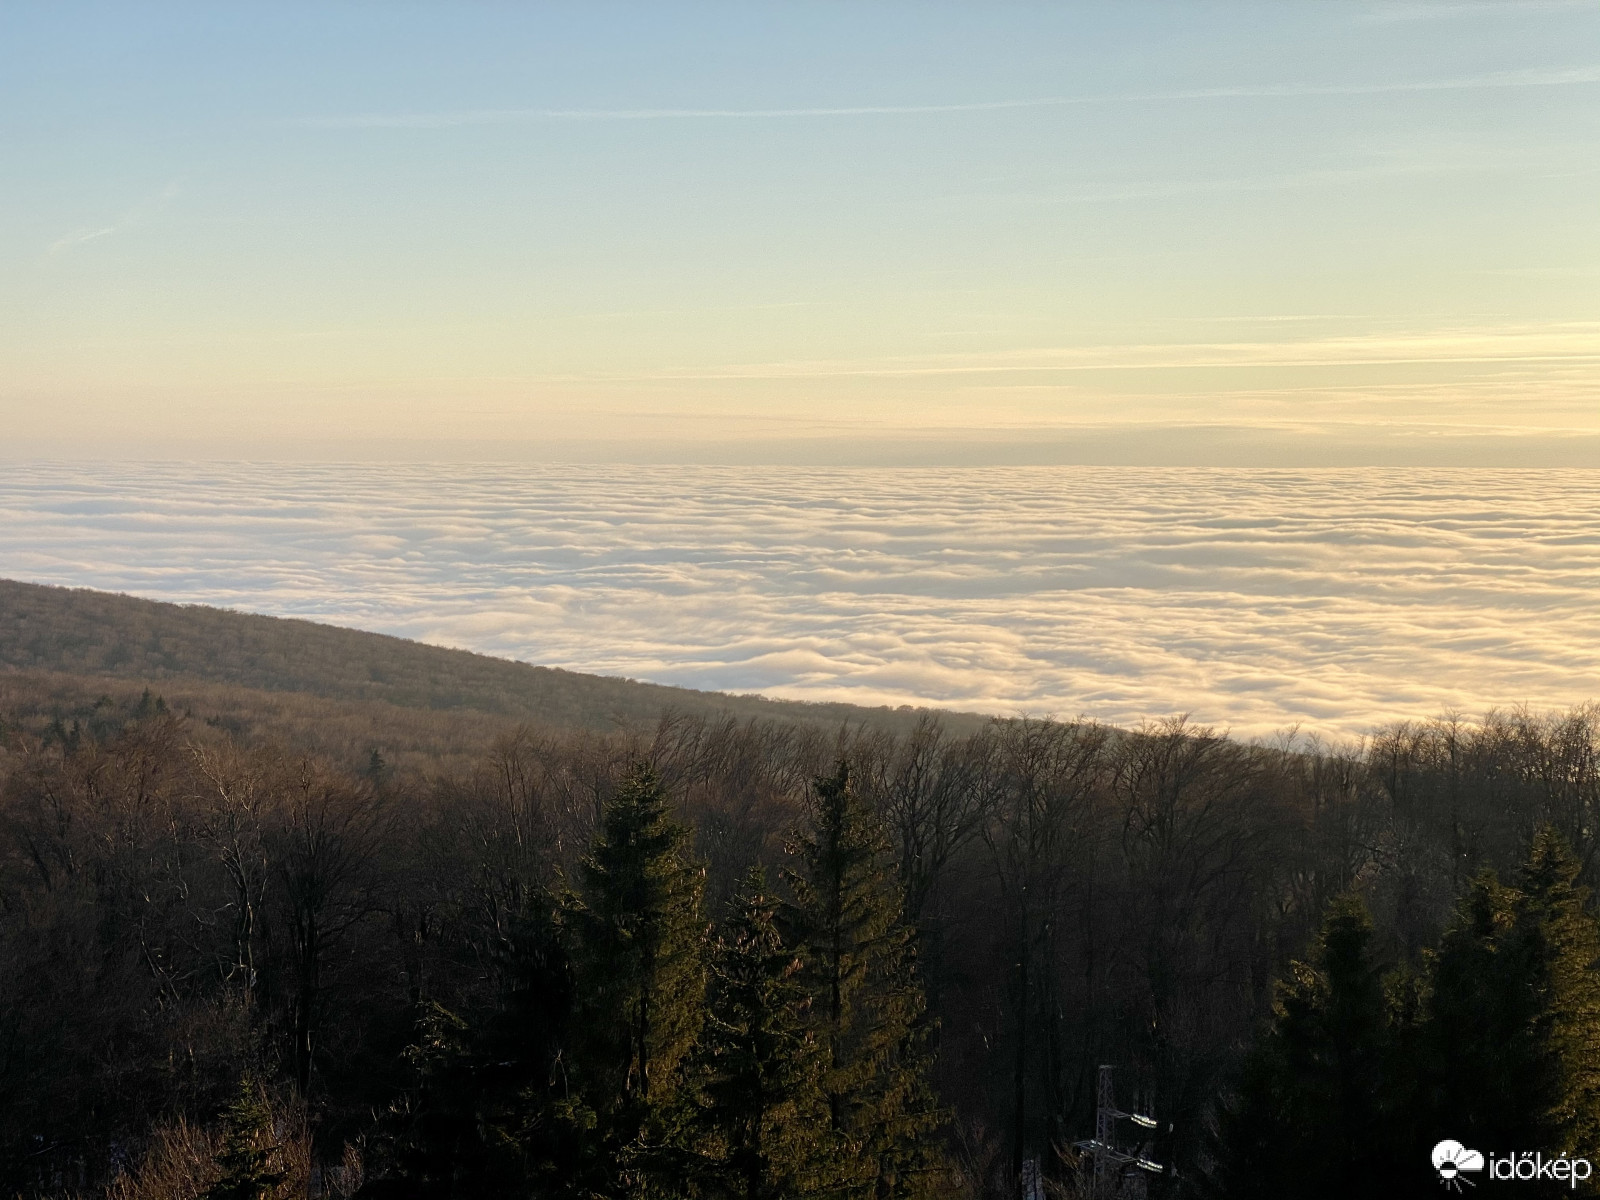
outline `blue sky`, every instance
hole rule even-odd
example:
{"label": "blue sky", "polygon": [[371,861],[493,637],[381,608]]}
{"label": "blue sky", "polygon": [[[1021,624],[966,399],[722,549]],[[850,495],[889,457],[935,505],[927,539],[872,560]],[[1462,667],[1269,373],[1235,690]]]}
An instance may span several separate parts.
{"label": "blue sky", "polygon": [[258,457],[550,458],[763,461],[1465,462],[1600,465],[1600,221],[1600,7],[1527,3],[1299,4],[9,5],[0,10],[0,415],[7,454]]}

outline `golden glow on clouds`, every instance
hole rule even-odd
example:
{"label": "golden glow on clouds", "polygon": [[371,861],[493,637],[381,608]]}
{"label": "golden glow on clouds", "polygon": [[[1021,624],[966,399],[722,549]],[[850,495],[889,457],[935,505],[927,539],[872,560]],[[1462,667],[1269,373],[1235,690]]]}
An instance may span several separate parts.
{"label": "golden glow on clouds", "polygon": [[1092,716],[1129,724],[1180,709],[1248,736],[1288,728],[1353,737],[1387,721],[1522,702],[1543,710],[1600,696],[1600,479],[1591,471],[974,469],[939,472],[613,466],[107,464],[101,469],[26,464],[0,477],[0,560],[9,576],[313,618],[526,660],[699,687],[868,703],[929,703],[995,712]]}

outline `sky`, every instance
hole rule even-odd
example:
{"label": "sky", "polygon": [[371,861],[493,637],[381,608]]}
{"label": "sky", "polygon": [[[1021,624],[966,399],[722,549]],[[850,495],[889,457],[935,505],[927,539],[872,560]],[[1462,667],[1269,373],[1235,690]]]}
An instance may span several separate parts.
{"label": "sky", "polygon": [[1591,2],[1227,4],[294,4],[0,5],[0,456],[25,457],[485,459],[819,464],[1600,465],[1600,6]]}

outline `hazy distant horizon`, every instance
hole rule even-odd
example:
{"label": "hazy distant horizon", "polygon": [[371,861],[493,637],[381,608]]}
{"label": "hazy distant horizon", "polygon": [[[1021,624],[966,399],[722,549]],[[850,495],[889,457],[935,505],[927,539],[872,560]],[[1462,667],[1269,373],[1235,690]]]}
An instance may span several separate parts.
{"label": "hazy distant horizon", "polygon": [[428,439],[381,437],[236,442],[124,439],[93,454],[67,440],[0,447],[0,462],[305,462],[526,464],[863,467],[1107,466],[1229,468],[1600,468],[1600,433],[1450,426],[1296,425],[1248,426],[1191,423],[1060,426],[1028,431],[997,429],[833,433],[822,435],[696,441],[688,438],[492,440],[439,437]]}
{"label": "hazy distant horizon", "polygon": [[1086,716],[1122,724],[1179,713],[1253,737],[1287,728],[1351,738],[1389,721],[1524,705],[1549,710],[1600,698],[1600,474],[1585,470],[967,468],[793,468],[419,464],[95,464],[17,464],[0,477],[0,576],[319,620],[548,665],[707,689],[875,704],[913,703],[1014,715]]}

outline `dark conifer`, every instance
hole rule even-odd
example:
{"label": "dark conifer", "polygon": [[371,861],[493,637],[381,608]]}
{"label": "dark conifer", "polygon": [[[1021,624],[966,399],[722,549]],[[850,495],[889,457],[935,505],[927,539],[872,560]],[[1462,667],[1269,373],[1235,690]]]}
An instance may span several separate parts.
{"label": "dark conifer", "polygon": [[1600,1158],[1600,980],[1594,969],[1600,950],[1595,921],[1584,909],[1585,891],[1575,885],[1578,866],[1557,834],[1547,829],[1538,834],[1516,888],[1504,887],[1488,872],[1475,881],[1441,947],[1436,966],[1429,1033],[1433,1069],[1436,1122],[1468,1145],[1507,1150],[1536,1149]]}
{"label": "dark conifer", "polygon": [[834,1173],[824,1193],[842,1197],[916,1197],[938,1195],[947,1177],[936,1135],[942,1120],[928,1078],[931,1062],[923,991],[915,971],[913,933],[902,921],[897,877],[886,831],[850,788],[847,765],[841,763],[832,777],[815,780],[815,817],[794,847],[797,865],[787,874],[796,898],[787,913],[805,965],[803,977],[812,998],[813,1023],[824,1055],[823,1094],[827,1105]]}
{"label": "dark conifer", "polygon": [[1552,1140],[1547,1144],[1576,1155],[1600,1160],[1600,973],[1600,929],[1586,907],[1587,889],[1575,885],[1580,867],[1563,838],[1548,826],[1536,836],[1529,859],[1519,878],[1523,923],[1536,929],[1545,964],[1550,1052],[1558,1063],[1553,1094],[1545,1116]]}
{"label": "dark conifer", "polygon": [[1340,1197],[1387,1194],[1412,1182],[1426,1183],[1426,1158],[1404,1163],[1397,1089],[1409,1075],[1411,1064],[1398,1060],[1409,1040],[1404,1023],[1405,1006],[1393,1005],[1371,954],[1372,921],[1360,899],[1345,895],[1331,906],[1310,963],[1293,962],[1288,978],[1278,984],[1271,1025],[1246,1060],[1234,1097],[1219,1117],[1215,1167],[1210,1180],[1212,1195],[1240,1200],[1274,1197]]}
{"label": "dark conifer", "polygon": [[704,872],[686,858],[687,831],[670,819],[666,793],[652,770],[636,767],[605,809],[602,827],[590,855],[582,862],[583,897],[575,913],[579,1090],[597,1136],[597,1167],[603,1177],[594,1190],[620,1195],[672,1195],[682,1191],[691,1104],[685,1088],[686,1068],[703,1020],[705,985],[705,931],[700,911]]}
{"label": "dark conifer", "polygon": [[1486,870],[1474,880],[1444,938],[1434,965],[1426,1031],[1431,1089],[1428,1106],[1435,1124],[1453,1138],[1478,1148],[1534,1148],[1542,1130],[1542,1115],[1553,1087],[1552,1066],[1543,1051],[1540,948],[1518,926],[1519,896]]}
{"label": "dark conifer", "polygon": [[270,1106],[258,1083],[248,1077],[241,1081],[235,1097],[223,1115],[222,1145],[215,1159],[222,1174],[204,1194],[203,1200],[265,1200],[276,1195],[278,1188],[289,1178],[282,1162],[282,1149]]}
{"label": "dark conifer", "polygon": [[499,965],[507,986],[499,1006],[473,1026],[435,1002],[422,1002],[414,1042],[405,1053],[414,1071],[412,1088],[388,1116],[385,1144],[391,1172],[367,1188],[375,1200],[454,1200],[461,1197],[563,1194],[577,1177],[584,1139],[583,1121],[574,1122],[562,1053],[570,1036],[572,983],[557,897],[535,888],[524,911],[512,923]]}
{"label": "dark conifer", "polygon": [[794,950],[785,944],[777,925],[778,903],[769,890],[764,871],[755,867],[746,877],[713,955],[708,1015],[701,1046],[702,1093],[708,1134],[708,1191],[729,1200],[783,1200],[812,1194],[826,1166],[828,1121],[821,1085],[823,1063],[809,1023],[810,1000],[799,978],[801,963]]}
{"label": "dark conifer", "polygon": [[498,1099],[484,1119],[485,1141],[493,1159],[503,1159],[516,1166],[503,1177],[517,1180],[536,1195],[565,1195],[580,1172],[588,1130],[567,1069],[566,1054],[573,1042],[574,982],[566,921],[571,900],[538,887],[533,892],[508,941],[500,965],[507,991],[499,1011],[487,1022],[479,1044],[481,1090]]}
{"label": "dark conifer", "polygon": [[470,1184],[482,1164],[483,1150],[479,1120],[480,1099],[475,1082],[467,1022],[435,1002],[423,1002],[418,1009],[415,1040],[404,1053],[413,1071],[413,1086],[388,1115],[385,1143],[391,1174],[368,1184],[364,1194],[387,1200],[391,1197],[409,1200],[451,1200]]}

